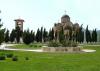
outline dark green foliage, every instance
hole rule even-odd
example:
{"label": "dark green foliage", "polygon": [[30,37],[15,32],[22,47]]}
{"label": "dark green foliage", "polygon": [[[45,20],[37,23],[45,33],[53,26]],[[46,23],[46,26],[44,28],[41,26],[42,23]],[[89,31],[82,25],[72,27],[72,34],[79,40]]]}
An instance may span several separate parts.
{"label": "dark green foliage", "polygon": [[36,35],[36,41],[39,42],[46,42],[48,38],[48,33],[44,27],[44,31],[42,26],[40,31],[38,27],[38,29]]}
{"label": "dark green foliage", "polygon": [[31,31],[30,35],[31,37],[31,42],[34,42],[35,40],[35,32]]}
{"label": "dark green foliage", "polygon": [[51,42],[54,38],[54,31],[52,27],[52,31],[50,28],[49,35],[49,39]]}
{"label": "dark green foliage", "polygon": [[58,46],[65,47],[77,47],[78,45],[76,42],[63,40],[64,41],[62,41],[59,43],[55,41],[53,41],[49,42],[48,46],[51,47],[60,47]]}
{"label": "dark green foliage", "polygon": [[43,34],[43,41],[46,42],[47,41],[48,33],[44,27]]}
{"label": "dark green foliage", "polygon": [[44,41],[43,40],[43,27],[41,27],[39,38],[40,42]]}
{"label": "dark green foliage", "polygon": [[78,46],[77,42],[72,42],[71,45],[73,47],[77,47]]}
{"label": "dark green foliage", "polygon": [[23,42],[26,44],[30,44],[32,42],[31,33],[30,34],[29,30],[25,31],[24,30],[23,37]]}
{"label": "dark green foliage", "polygon": [[39,27],[36,34],[36,41],[39,42],[40,40],[40,32]]}
{"label": "dark green foliage", "polygon": [[86,40],[87,44],[89,42],[91,42],[91,34],[89,30],[88,31],[88,27],[87,25],[86,32]]}
{"label": "dark green foliage", "polygon": [[29,58],[27,57],[25,57],[25,60],[29,60]]}
{"label": "dark green foliage", "polygon": [[97,33],[96,29],[92,31],[92,42],[97,42]]}
{"label": "dark green foliage", "polygon": [[76,32],[76,42],[78,42],[82,43],[84,40],[84,33],[82,25],[81,26],[79,29],[80,30]]}
{"label": "dark green foliage", "polygon": [[16,35],[15,30],[13,29],[10,35],[10,41],[13,42],[14,42]]}
{"label": "dark green foliage", "polygon": [[5,29],[1,29],[2,25],[1,23],[0,26],[0,46],[1,44],[4,40],[4,33]]}
{"label": "dark green foliage", "polygon": [[12,57],[12,61],[18,61],[18,57],[17,56],[13,56],[15,57]]}
{"label": "dark green foliage", "polygon": [[9,30],[7,30],[5,34],[5,42],[7,43],[9,40],[10,39],[9,34]]}
{"label": "dark green foliage", "polygon": [[5,55],[0,55],[0,60],[5,60],[6,59]]}
{"label": "dark green foliage", "polygon": [[62,47],[70,47],[71,45],[72,44],[68,41],[64,40],[61,42]]}
{"label": "dark green foliage", "polygon": [[62,29],[59,34],[59,42],[61,42],[65,39],[63,27],[62,28]]}
{"label": "dark green foliage", "polygon": [[58,42],[52,41],[50,42],[49,42],[48,46],[51,47],[59,47],[60,46]]}
{"label": "dark green foliage", "polygon": [[18,25],[15,30],[16,38],[17,43],[21,42],[20,41],[20,37],[22,37],[22,32],[19,27]]}
{"label": "dark green foliage", "polygon": [[7,58],[12,58],[13,56],[13,54],[11,53],[7,54],[6,55]]}

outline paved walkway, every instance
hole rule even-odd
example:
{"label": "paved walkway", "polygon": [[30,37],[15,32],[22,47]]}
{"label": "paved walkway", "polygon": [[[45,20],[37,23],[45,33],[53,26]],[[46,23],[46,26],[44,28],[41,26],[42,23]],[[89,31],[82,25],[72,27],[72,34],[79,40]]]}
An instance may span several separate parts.
{"label": "paved walkway", "polygon": [[7,47],[15,45],[16,44],[4,44],[0,46],[0,50],[6,50],[19,51],[30,51],[39,52],[43,52],[42,49],[33,49],[35,50],[29,49],[20,49],[8,48]]}
{"label": "paved walkway", "polygon": [[[35,50],[29,49],[19,49],[7,48],[8,47],[15,45],[17,44],[2,44],[4,45],[0,45],[0,50],[6,50],[19,51],[28,51],[39,52],[43,52],[43,50],[41,49],[33,49]],[[96,50],[86,49],[81,50],[84,52],[96,52]]]}

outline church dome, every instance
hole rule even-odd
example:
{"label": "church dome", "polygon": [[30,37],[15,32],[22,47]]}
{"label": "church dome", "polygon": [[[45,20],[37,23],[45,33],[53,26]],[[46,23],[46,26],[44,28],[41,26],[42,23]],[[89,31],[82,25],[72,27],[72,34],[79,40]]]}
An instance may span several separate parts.
{"label": "church dome", "polygon": [[71,18],[67,15],[64,15],[60,18]]}
{"label": "church dome", "polygon": [[65,23],[70,22],[70,17],[67,15],[63,15],[61,18],[61,23]]}

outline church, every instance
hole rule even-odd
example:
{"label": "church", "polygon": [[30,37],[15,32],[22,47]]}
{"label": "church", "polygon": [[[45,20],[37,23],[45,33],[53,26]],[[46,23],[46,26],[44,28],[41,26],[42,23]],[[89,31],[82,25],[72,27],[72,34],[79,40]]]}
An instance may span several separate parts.
{"label": "church", "polygon": [[[73,24],[71,21],[69,16],[65,14],[65,16],[64,14],[61,18],[61,22],[59,23],[55,23],[53,28],[54,32],[54,39],[55,37],[58,41],[59,37],[59,34],[62,29],[63,29],[64,35],[66,40],[67,39],[68,40],[72,37],[73,37],[73,39],[76,34],[76,32],[78,32],[80,27],[78,23]],[[71,32],[71,33],[70,34],[70,32]],[[70,36],[71,36],[71,37],[70,37]]]}

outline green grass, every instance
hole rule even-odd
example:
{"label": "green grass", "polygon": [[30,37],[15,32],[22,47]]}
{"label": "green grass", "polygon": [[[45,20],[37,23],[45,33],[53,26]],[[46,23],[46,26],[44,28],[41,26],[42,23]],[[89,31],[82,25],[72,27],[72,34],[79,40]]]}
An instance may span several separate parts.
{"label": "green grass", "polygon": [[13,46],[10,46],[10,48],[14,48],[21,49],[37,49],[41,48],[43,44],[39,43],[35,43],[33,44],[28,45],[24,44],[17,44]]}
{"label": "green grass", "polygon": [[[100,46],[94,46],[96,47],[90,46],[84,46],[84,48],[96,49],[97,51],[94,53],[43,53],[29,52],[13,51],[0,51],[0,54],[5,53],[12,53],[16,56],[18,56],[18,61],[16,62],[12,61],[11,58],[7,58],[6,60],[0,61],[0,71],[100,71]],[[29,60],[25,60],[25,57],[29,57]]]}

